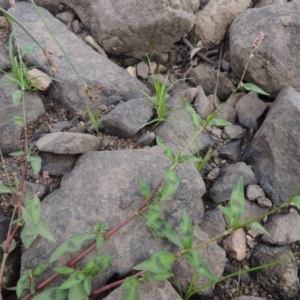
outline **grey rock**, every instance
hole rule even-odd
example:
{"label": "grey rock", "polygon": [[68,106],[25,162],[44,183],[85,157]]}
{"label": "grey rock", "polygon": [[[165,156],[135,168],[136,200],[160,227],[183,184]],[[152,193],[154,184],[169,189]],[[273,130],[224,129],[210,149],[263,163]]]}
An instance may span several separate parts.
{"label": "grey rock", "polygon": [[[200,85],[204,90],[206,95],[212,94],[214,93],[217,76],[217,70],[211,66],[201,63],[196,67],[192,70],[189,76],[189,80],[196,86]],[[217,91],[217,96],[221,101],[225,101],[229,97],[231,93],[235,88],[230,79],[221,73],[220,73],[218,90]]]}
{"label": "grey rock", "polygon": [[36,146],[40,151],[53,153],[60,154],[79,154],[84,153],[90,151],[97,150],[100,146],[100,141],[97,137],[87,134],[74,133],[64,132],[57,132],[51,133],[45,135],[37,141]]}
{"label": "grey rock", "polygon": [[243,229],[244,228],[239,228],[223,239],[223,249],[232,257],[236,260],[238,261],[242,261],[246,256],[247,247],[246,244],[246,235]]}
{"label": "grey rock", "polygon": [[[5,0],[0,0],[0,7],[6,10],[10,7],[10,2],[9,2]],[[2,12],[1,15],[3,15]]]}
{"label": "grey rock", "polygon": [[46,187],[44,185],[37,183],[28,181],[24,181],[24,191],[28,193],[32,196],[34,196],[36,193],[41,200],[44,196],[46,192]]}
{"label": "grey rock", "polygon": [[267,222],[263,227],[270,233],[271,237],[265,235],[262,237],[263,241],[268,242],[272,244],[279,245],[286,245],[300,240],[300,216],[296,210],[292,210],[289,214],[279,214],[270,216]]}
{"label": "grey rock", "polygon": [[223,70],[229,72],[231,70],[230,63],[224,59],[221,59],[221,66]]}
{"label": "grey rock", "polygon": [[15,151],[20,150],[21,145],[20,141],[21,131],[21,127],[10,122],[8,122],[0,124],[0,147],[3,154],[5,155]]}
{"label": "grey rock", "polygon": [[147,132],[141,136],[137,141],[136,144],[142,146],[149,146],[153,145],[155,138],[155,134],[152,132]]}
{"label": "grey rock", "polygon": [[228,104],[224,104],[226,105],[223,105],[220,111],[216,114],[216,118],[217,118],[228,121],[233,124],[235,123],[236,119],[236,112],[235,108]]}
{"label": "grey rock", "polygon": [[225,126],[224,130],[225,136],[231,139],[242,139],[244,136],[244,132],[242,127],[238,125],[232,125],[228,126]]}
{"label": "grey rock", "polygon": [[[92,33],[97,42],[102,45],[105,51],[109,54],[115,56],[123,56],[127,53],[137,57],[145,57],[146,53],[150,53],[151,49],[151,45],[155,40],[155,49],[153,49],[153,54],[162,53],[167,53],[178,39],[191,30],[194,24],[195,17],[193,13],[195,1],[188,1],[172,2],[164,0],[156,2],[150,2],[146,0],[128,0],[125,2],[122,0],[117,0],[113,3],[105,1],[96,0],[91,2],[92,16],[91,21]],[[131,18],[128,18],[128,7],[130,7],[130,12]]]}
{"label": "grey rock", "polygon": [[227,101],[227,105],[228,104],[234,108],[235,108],[236,105],[240,98],[241,98],[247,94],[243,92],[238,92],[240,93],[236,93]]}
{"label": "grey rock", "polygon": [[81,26],[80,22],[78,20],[74,20],[71,25],[72,29],[75,34],[81,34],[83,32],[83,28]]}
{"label": "grey rock", "polygon": [[67,24],[71,24],[74,20],[75,16],[75,13],[71,11],[66,11],[56,14],[56,18],[62,22],[63,23],[67,25]]}
{"label": "grey rock", "polygon": [[143,79],[146,80],[148,77],[150,70],[150,69],[147,63],[143,61],[141,61],[141,62],[137,64],[137,75]]}
{"label": "grey rock", "polygon": [[62,11],[64,7],[65,6],[60,3],[63,1],[59,0],[37,0],[35,1],[36,5],[46,8],[49,11],[55,15],[56,14]]}
{"label": "grey rock", "polygon": [[202,119],[206,119],[209,114],[214,110],[214,106],[209,100],[205,94],[201,86],[198,86],[197,88],[198,92],[195,98],[194,102],[194,106],[196,110],[201,117]]}
{"label": "grey rock", "polygon": [[203,219],[198,225],[202,230],[208,234],[209,238],[212,238],[220,234],[225,231],[226,227],[226,223],[222,213],[218,208],[205,212]]}
{"label": "grey rock", "polygon": [[[1,245],[7,238],[7,234],[10,222],[10,217],[5,214],[4,214],[2,210],[0,210],[0,239]],[[2,248],[1,251],[2,253]]]}
{"label": "grey rock", "polygon": [[[192,88],[191,87],[187,82],[183,81],[179,80],[181,81],[177,81],[172,88],[171,92],[170,90],[170,95],[172,96],[176,96],[181,95],[181,93],[188,89]],[[188,101],[189,101],[189,98],[185,99]]]}
{"label": "grey rock", "polygon": [[260,0],[256,3],[255,8],[259,8],[263,7],[267,5],[276,4],[280,4],[285,3],[288,1],[286,0]]}
{"label": "grey rock", "polygon": [[[272,97],[276,97],[279,91],[285,86],[289,85],[293,86],[296,90],[300,91],[300,83],[298,79],[300,75],[300,61],[292,54],[297,52],[300,47],[300,40],[296,28],[298,28],[300,23],[299,15],[300,9],[300,1],[293,1],[293,2],[275,5],[270,5],[257,9],[249,9],[235,19],[230,29],[229,43],[230,45],[230,59],[232,70],[236,78],[240,78],[246,64],[245,53],[249,53],[250,48],[260,31],[264,32],[266,35],[260,46],[255,52],[255,59],[251,60],[244,78],[244,81],[253,83],[257,85],[265,91],[271,94]],[[283,69],[279,73],[278,69]]]}
{"label": "grey rock", "polygon": [[267,196],[275,204],[280,204],[290,198],[299,186],[300,170],[300,154],[299,150],[300,144],[300,94],[290,87],[286,87],[280,93],[273,104],[264,122],[259,130],[255,135],[249,148],[244,157],[244,159],[252,168],[260,185],[263,189]]}
{"label": "grey rock", "polygon": [[265,298],[256,297],[252,296],[241,296],[236,298],[234,299],[236,300],[265,300]]}
{"label": "grey rock", "polygon": [[8,54],[6,54],[6,53],[2,51],[4,50],[0,51],[0,69],[5,71],[6,70],[7,70],[11,68],[11,64]]}
{"label": "grey rock", "polygon": [[[56,243],[52,243],[42,238],[38,238],[36,242],[22,254],[22,265],[24,269],[27,260],[30,256],[33,267],[49,259],[49,255],[67,238],[76,233],[90,232],[95,224],[100,221],[109,228],[113,228],[130,215],[134,213],[143,200],[137,178],[142,178],[148,183],[151,189],[155,187],[163,176],[165,171],[170,165],[169,159],[165,157],[162,150],[158,146],[148,149],[92,152],[86,153],[80,157],[72,171],[63,177],[60,188],[46,197],[42,203],[42,214],[51,231],[55,233]],[[77,264],[79,269],[92,257],[106,253],[115,257],[108,269],[93,278],[93,288],[103,284],[114,274],[125,275],[137,264],[147,259],[154,253],[160,249],[154,237],[145,224],[139,218],[135,218],[117,232],[98,249],[85,256],[83,260]],[[175,231],[179,230],[181,216],[184,208],[193,222],[198,223],[203,216],[204,211],[201,198],[205,191],[205,184],[192,162],[184,162],[178,166],[177,170],[181,180],[179,188],[169,199],[162,202],[163,218],[168,221]],[[67,253],[53,265],[62,265],[74,255]],[[164,249],[170,249],[171,244],[163,240]],[[46,270],[40,278],[42,280],[48,276],[50,271]],[[213,259],[214,265],[216,260],[223,260],[225,256],[220,255]],[[129,201],[124,209],[124,199]],[[222,268],[222,264],[217,264],[217,268]],[[221,276],[222,272],[215,274]],[[224,250],[218,250],[222,254]]]}
{"label": "grey rock", "polygon": [[264,197],[265,195],[265,194],[262,188],[258,185],[249,185],[248,184],[246,193],[247,197],[248,200],[253,201],[260,197]]}
{"label": "grey rock", "polygon": [[156,75],[151,75],[149,76],[147,81],[149,85],[153,88],[155,87],[155,80],[159,80],[159,81],[161,85],[165,84],[169,92],[170,91],[172,90],[171,85],[171,83],[167,75],[159,74],[154,74]]}
{"label": "grey rock", "polygon": [[153,112],[151,104],[147,100],[143,98],[133,99],[125,103],[122,103],[117,106],[108,114],[102,117],[101,118],[99,124],[99,130],[104,133],[111,135],[115,135],[124,138],[128,138],[133,136],[151,119]]}
{"label": "grey rock", "polygon": [[[87,85],[93,87],[91,90],[98,99],[98,103],[91,104],[91,109],[95,109],[102,104],[112,104],[124,100],[128,100],[141,97],[141,90],[149,94],[149,90],[140,82],[104,56],[97,53],[87,45],[78,37],[63,26],[59,21],[43,8],[40,8],[41,12],[56,36],[61,42],[64,48],[68,53],[83,79]],[[42,41],[44,49],[50,49],[56,54],[51,56],[52,61],[56,64],[61,71],[60,73],[52,73],[47,64],[47,60],[43,54],[42,50],[37,47],[35,51],[25,56],[26,61],[30,60],[32,64],[37,66],[46,73],[51,74],[54,78],[60,80],[48,90],[50,94],[54,99],[58,99],[64,106],[68,110],[72,113],[81,110],[85,110],[86,97],[84,95],[84,87],[67,60],[59,48],[54,42],[48,31],[43,26],[39,26],[40,19],[31,4],[19,1],[16,5],[15,17],[26,26],[31,33],[38,39]],[[32,43],[31,38],[26,34],[14,23],[18,37],[18,41],[21,48],[26,45]]]}
{"label": "grey rock", "polygon": [[42,163],[41,172],[47,171],[50,174],[56,176],[62,176],[72,171],[74,165],[78,157],[78,155],[73,155],[57,154],[45,152],[40,152],[39,155],[42,159]]}
{"label": "grey rock", "polygon": [[[205,261],[208,267],[217,278],[222,276],[225,266],[227,260],[226,255],[224,250],[214,242],[215,243],[211,243],[205,247],[198,249],[198,253],[200,258]],[[183,291],[187,291],[192,277],[195,270],[189,264],[186,259],[180,258],[176,260],[173,266],[173,270]],[[208,240],[209,239],[208,235],[197,226],[194,226],[194,235],[195,235],[193,243],[197,245]],[[210,281],[202,276],[198,276],[195,282],[196,289],[206,284]],[[210,287],[195,294],[197,295],[206,296],[211,295],[213,290],[214,286]]]}
{"label": "grey rock", "polygon": [[[195,127],[191,123],[190,116],[185,110],[181,109],[173,112],[168,116],[169,119],[174,121],[165,122],[161,124],[154,130],[155,134],[162,138],[164,142],[170,143],[178,146],[183,148],[187,146],[188,142],[192,139],[195,131]],[[189,149],[189,151],[193,154],[206,152],[210,146],[211,146],[215,143],[208,134],[203,131],[196,139]],[[175,96],[167,99],[171,109],[178,108],[182,106],[181,100]]]}
{"label": "grey rock", "polygon": [[277,246],[277,247],[259,244],[255,248],[251,258],[251,266],[254,267],[258,266],[275,261],[276,260],[289,257],[288,259],[276,265],[271,268],[266,268],[256,271],[255,277],[262,287],[272,294],[275,299],[280,300],[284,299],[289,300],[296,299],[299,291],[299,280],[297,274],[298,270],[297,263],[289,248],[285,246]]}
{"label": "grey rock", "polygon": [[266,197],[259,197],[257,200],[258,205],[262,207],[266,207],[271,208],[272,206],[273,205],[271,200]]}
{"label": "grey rock", "polygon": [[140,60],[138,58],[132,57],[125,57],[123,60],[123,65],[125,68],[130,66],[134,66],[138,64]]}
{"label": "grey rock", "polygon": [[269,211],[269,209],[268,208],[264,208],[258,205],[254,202],[248,201],[250,200],[245,200],[245,204],[244,211],[241,217],[241,221],[247,221],[255,219],[259,217]]}
{"label": "grey rock", "polygon": [[77,119],[76,117],[69,121],[64,121],[58,122],[52,125],[50,132],[55,132],[65,130],[67,130],[74,126],[76,126],[79,122],[78,117]]}
{"label": "grey rock", "polygon": [[[251,284],[251,280],[252,280],[249,273],[244,273],[246,274],[237,275],[236,277],[232,277],[236,280],[239,281],[244,284],[249,286]],[[240,271],[240,267],[238,266],[236,266],[230,263],[227,263],[224,271],[223,276],[226,276],[233,273]],[[264,300],[266,299],[257,298],[249,296],[241,296],[241,297],[234,298],[237,299],[241,298],[241,300],[244,298],[242,297],[247,297],[243,300]],[[249,297],[250,297],[250,299],[246,298]]]}
{"label": "grey rock", "polygon": [[237,161],[239,159],[241,151],[241,140],[237,140],[235,141],[229,142],[225,147],[220,150],[219,154],[221,158],[228,159],[233,161]]}
{"label": "grey rock", "polygon": [[[139,298],[140,299],[163,300],[170,300],[168,299],[176,300],[180,300],[182,299],[172,286],[167,280],[163,281],[148,281],[140,282],[137,287]],[[126,290],[124,288],[120,287],[119,287],[109,294],[107,297],[103,298],[103,300],[123,300],[125,295]]]}
{"label": "grey rock", "polygon": [[[189,88],[185,89],[178,93],[178,94],[186,100],[187,100],[187,102],[191,104],[192,103],[193,103],[196,96],[198,92],[198,89],[196,88]],[[175,87],[176,89],[176,85],[175,83]]]}
{"label": "grey rock", "polygon": [[34,143],[35,142],[43,135],[47,133],[47,129],[45,125],[43,123],[34,133],[30,140],[30,143]]}
{"label": "grey rock", "polygon": [[221,169],[221,174],[218,178],[213,184],[208,194],[209,196],[214,202],[219,203],[229,200],[232,192],[236,184],[242,176],[244,187],[250,184],[256,184],[257,182],[252,171],[244,162],[239,162],[234,164],[226,166]]}
{"label": "grey rock", "polygon": [[252,91],[240,99],[239,100],[235,107],[240,125],[249,129],[253,129],[254,131],[258,130],[262,122],[261,118],[267,108],[267,105],[261,100],[259,98],[257,93],[253,91]]}

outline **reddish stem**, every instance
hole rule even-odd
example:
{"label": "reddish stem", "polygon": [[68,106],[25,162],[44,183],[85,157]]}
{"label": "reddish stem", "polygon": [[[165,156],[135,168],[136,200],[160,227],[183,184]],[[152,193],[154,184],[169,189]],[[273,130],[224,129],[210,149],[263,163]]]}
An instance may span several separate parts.
{"label": "reddish stem", "polygon": [[[96,247],[96,243],[94,242],[83,251],[74,258],[67,263],[66,266],[71,267],[75,264],[82,258],[89,253]],[[118,225],[109,231],[103,236],[105,240],[112,236],[112,235],[136,216],[136,211],[135,213],[128,217]],[[137,213],[141,211],[147,204],[152,198],[164,181],[164,179],[162,179],[151,192],[149,196],[145,199],[139,207],[137,211]],[[60,275],[59,273],[55,273],[39,284],[35,287],[35,293],[37,293],[54,280]],[[28,294],[21,300],[27,300],[34,294]]]}

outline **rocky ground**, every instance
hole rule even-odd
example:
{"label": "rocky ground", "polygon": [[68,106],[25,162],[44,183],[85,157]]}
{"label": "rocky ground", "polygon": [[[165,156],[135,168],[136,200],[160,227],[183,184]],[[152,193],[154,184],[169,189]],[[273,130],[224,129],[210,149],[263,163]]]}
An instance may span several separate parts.
{"label": "rocky ground", "polygon": [[[243,81],[258,85],[271,96],[262,96],[253,91],[241,90],[218,112],[218,118],[231,122],[230,126],[208,126],[190,147],[191,154],[204,156],[211,148],[212,154],[205,168],[199,173],[192,162],[186,162],[177,167],[181,183],[176,193],[163,203],[163,217],[178,231],[182,210],[186,210],[193,222],[195,234],[194,244],[198,244],[223,232],[226,228],[226,220],[217,206],[227,204],[236,182],[242,177],[245,189],[245,211],[241,220],[253,219],[286,201],[299,186],[300,171],[299,142],[300,107],[299,62],[295,53],[300,49],[300,40],[298,35],[300,7],[300,1],[242,1],[219,0],[181,2],[177,5],[165,2],[150,5],[147,1],[120,1],[114,6],[104,1],[39,1],[42,13],[74,62],[80,74],[93,93],[91,108],[100,112],[99,135],[84,113],[86,103],[83,84],[77,77],[66,58],[42,24],[30,3],[21,0],[8,10],[30,30],[50,53],[51,66],[39,48],[23,57],[29,64],[35,66],[57,80],[45,91],[26,94],[26,105],[28,113],[28,140],[36,143],[33,151],[42,157],[42,171],[36,176],[29,168],[25,189],[29,193],[40,193],[43,216],[56,238],[56,244],[40,238],[27,250],[17,247],[7,264],[6,286],[14,286],[29,257],[33,266],[46,261],[57,246],[74,233],[90,232],[94,224],[99,220],[111,229],[136,210],[142,200],[137,181],[141,176],[153,189],[170,163],[155,143],[155,135],[176,149],[184,148],[195,132],[189,114],[181,108],[168,115],[170,121],[157,125],[142,126],[156,117],[153,109],[143,93],[154,95],[153,76],[145,59],[145,52],[152,56],[151,70],[169,85],[168,108],[177,108],[183,106],[179,96],[186,98],[203,120],[227,99],[238,83],[254,40],[263,31],[265,35],[249,64]],[[299,252],[300,218],[297,209],[293,207],[261,221],[272,237],[268,237],[253,229],[242,229],[199,250],[199,255],[218,278],[242,269],[247,269]],[[300,299],[298,274],[299,260],[297,255],[280,264],[255,273],[224,281],[195,295],[192,299],[210,299],[217,300]],[[131,274],[133,267],[160,249],[147,227],[139,220],[132,220],[96,251],[116,256],[109,269],[94,278],[93,289]],[[10,117],[20,113],[11,103],[11,94],[15,88],[5,86],[6,79],[2,76],[0,90],[0,143],[6,167],[0,165],[0,184],[8,184],[7,173],[12,181],[21,174],[24,163],[23,156],[9,157],[10,152],[22,149],[25,141],[24,130],[10,122]],[[140,299],[181,299],[171,284],[166,281],[142,284],[139,288]],[[1,37],[0,68],[10,70],[10,62],[7,53],[7,44],[11,29],[3,18],[0,23]],[[0,196],[0,203],[3,213],[0,222],[1,241],[5,240],[13,202],[7,193]],[[182,288],[187,289],[193,271],[185,262],[177,261],[173,269]],[[21,49],[33,41],[14,24],[18,44]],[[122,289],[118,288],[105,293],[103,299],[122,299]],[[66,263],[73,255],[67,254],[58,261],[60,265]],[[200,276],[196,281],[196,286],[201,286],[208,281]],[[163,247],[174,250],[169,242],[163,241]],[[39,280],[45,279],[51,272],[46,271]],[[49,178],[42,178],[43,171],[49,172]],[[95,256],[95,252],[87,255],[85,261]],[[8,4],[0,2],[1,7],[8,9]],[[132,20],[127,19],[129,6]],[[146,27],[141,20],[148,20]],[[61,278],[53,286],[61,284]],[[16,297],[6,294],[7,299]]]}

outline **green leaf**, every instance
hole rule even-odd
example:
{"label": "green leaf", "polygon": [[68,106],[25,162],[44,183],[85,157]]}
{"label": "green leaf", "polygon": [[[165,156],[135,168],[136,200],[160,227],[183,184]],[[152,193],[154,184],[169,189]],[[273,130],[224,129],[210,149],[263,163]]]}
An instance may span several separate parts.
{"label": "green leaf", "polygon": [[13,122],[14,123],[17,125],[22,126],[24,126],[24,123],[23,118],[16,116],[12,117],[11,119]]}
{"label": "green leaf", "polygon": [[300,209],[300,196],[295,196],[297,197],[293,197],[289,202],[289,203],[293,203],[297,208],[298,209]]}
{"label": "green leaf", "polygon": [[23,151],[17,151],[9,153],[10,156],[14,156],[15,157],[24,155],[26,153]]}
{"label": "green leaf", "polygon": [[2,194],[11,193],[11,189],[8,187],[4,185],[0,184],[0,194]]}
{"label": "green leaf", "polygon": [[138,279],[135,277],[129,277],[122,283],[121,287],[125,289],[130,289],[135,288],[138,284]]}
{"label": "green leaf", "polygon": [[149,210],[148,213],[144,214],[143,215],[143,216],[145,219],[148,226],[157,220],[160,216],[162,212],[162,209],[160,205],[154,203],[149,206]]}
{"label": "green leaf", "polygon": [[141,193],[144,199],[146,198],[150,195],[151,191],[151,190],[148,184],[144,179],[140,178],[138,178],[139,185],[140,187]]}
{"label": "green leaf", "polygon": [[70,277],[58,288],[63,289],[69,289],[71,287],[76,285],[80,283],[84,280],[85,276],[81,271],[77,271],[70,275]]}
{"label": "green leaf", "polygon": [[99,249],[102,244],[103,244],[104,240],[104,235],[102,234],[98,234],[98,236],[96,238],[96,249]]}
{"label": "green leaf", "polygon": [[171,148],[166,145],[159,136],[156,136],[156,142],[159,147],[161,147],[164,151],[164,155],[168,157],[171,161],[173,164],[175,161],[175,155],[173,151],[172,152]]}
{"label": "green leaf", "polygon": [[[17,244],[16,243],[15,239],[12,239],[8,250],[8,254],[12,252],[16,247]],[[6,242],[5,240],[2,245],[1,244],[3,251],[5,250]]]}
{"label": "green leaf", "polygon": [[34,44],[30,44],[32,45],[28,45],[24,47],[21,51],[21,57],[22,57],[27,54],[30,53],[32,53],[34,50],[36,45]]}
{"label": "green leaf", "polygon": [[159,147],[160,147],[164,150],[168,149],[168,147],[159,136],[156,136],[156,142]]}
{"label": "green leaf", "polygon": [[35,223],[35,224],[39,224],[41,212],[41,206],[40,199],[35,195],[31,201],[31,215]]}
{"label": "green leaf", "polygon": [[219,281],[218,280],[208,267],[204,260],[199,259],[199,262],[200,268],[199,268],[196,270],[200,273],[199,274],[206,278],[211,280],[215,282]]}
{"label": "green leaf", "polygon": [[38,266],[34,269],[32,273],[33,277],[39,276],[41,274],[49,267],[49,264],[47,263],[43,263],[45,264],[42,264]]}
{"label": "green leaf", "polygon": [[93,113],[89,107],[87,107],[87,113],[90,120],[94,128],[98,135],[99,129],[98,118],[95,118],[94,114]]}
{"label": "green leaf", "polygon": [[262,225],[257,222],[251,222],[253,223],[249,224],[249,227],[252,228],[258,229],[264,233],[266,235],[270,237],[271,237],[271,235]]}
{"label": "green leaf", "polygon": [[41,218],[40,219],[38,226],[38,231],[39,235],[40,235],[46,239],[52,242],[56,242],[54,235],[53,235],[48,226],[44,220],[45,219]]}
{"label": "green leaf", "polygon": [[209,125],[213,125],[221,127],[228,126],[232,125],[233,124],[228,121],[220,119],[214,118],[207,124]]}
{"label": "green leaf", "polygon": [[91,280],[92,276],[86,276],[84,280],[83,281],[83,287],[87,295],[90,295],[91,292],[92,284]]}
{"label": "green leaf", "polygon": [[40,172],[41,166],[42,161],[40,157],[41,156],[34,155],[36,156],[31,156],[28,158],[28,162],[30,162],[35,176],[36,175]]}
{"label": "green leaf", "polygon": [[170,169],[165,172],[164,177],[166,181],[163,186],[160,192],[160,201],[163,201],[168,198],[176,191],[180,184],[180,179],[178,173],[174,170]]}
{"label": "green leaf", "polygon": [[183,246],[178,236],[171,226],[168,222],[159,218],[155,220],[156,221],[150,224],[149,225],[149,226],[155,233],[158,237],[164,237],[180,248],[183,248]]}
{"label": "green leaf", "polygon": [[21,90],[15,90],[12,94],[12,100],[15,107],[18,107],[20,103],[20,101],[21,99],[24,94],[25,93]]}
{"label": "green leaf", "polygon": [[194,126],[198,129],[200,128],[201,124],[201,118],[199,114],[195,113],[194,112],[191,116],[191,121]]}
{"label": "green leaf", "polygon": [[34,228],[29,227],[27,224],[25,224],[21,232],[21,236],[22,242],[25,248],[27,250],[37,237],[38,236],[38,232],[36,227]]}
{"label": "green leaf", "polygon": [[66,252],[75,252],[81,249],[82,246],[84,242],[91,239],[95,239],[96,235],[97,234],[85,233],[78,233],[69,238],[60,245],[58,247],[52,254],[50,258],[50,263],[52,263],[55,261]]}
{"label": "green leaf", "polygon": [[22,294],[24,289],[26,286],[27,281],[29,278],[29,274],[27,273],[22,275],[21,276],[18,281],[17,283],[16,292],[17,295],[19,299],[20,298]]}
{"label": "green leaf", "polygon": [[160,273],[156,274],[148,273],[146,274],[150,274],[149,276],[149,280],[158,281],[162,281],[174,276],[174,274],[169,272],[163,272],[165,273]]}
{"label": "green leaf", "polygon": [[81,282],[79,283],[77,283],[77,284],[70,287],[68,296],[68,300],[89,300],[89,297],[84,289],[84,288]]}
{"label": "green leaf", "polygon": [[194,231],[191,219],[189,217],[186,211],[184,210],[182,214],[182,216],[180,226],[180,238],[182,243],[184,247],[184,249],[188,249],[192,247],[192,244],[194,236]]}
{"label": "green leaf", "polygon": [[262,90],[262,89],[255,85],[250,83],[246,83],[241,86],[248,91],[254,91],[260,94],[265,95],[270,95],[270,94]]}
{"label": "green leaf", "polygon": [[123,298],[123,300],[139,300],[138,292],[137,287],[132,287],[134,288],[128,289],[127,290],[124,295]]}
{"label": "green leaf", "polygon": [[83,272],[87,275],[95,276],[96,275],[99,273],[104,271],[109,265],[114,256],[111,256],[104,254],[96,257],[95,257],[87,262],[83,270]]}
{"label": "green leaf", "polygon": [[176,258],[174,254],[166,251],[161,251],[152,255],[150,259],[139,264],[132,269],[137,270],[145,270],[149,271],[153,273],[161,273],[168,272],[170,269]]}
{"label": "green leaf", "polygon": [[67,267],[58,267],[53,269],[58,273],[62,275],[69,275],[75,272],[75,269]]}
{"label": "green leaf", "polygon": [[22,216],[26,225],[27,225],[31,228],[29,229],[37,229],[37,225],[34,220],[32,216],[28,210],[24,207],[22,207]]}
{"label": "green leaf", "polygon": [[[44,291],[33,298],[32,300],[68,300],[68,290],[62,290],[58,288],[60,287],[53,287]],[[76,298],[75,298],[73,299],[78,299]]]}
{"label": "green leaf", "polygon": [[[230,208],[228,207],[218,206],[218,207],[221,211],[222,212],[227,216],[230,221],[231,218],[232,220],[232,213]],[[227,222],[229,223],[231,221]]]}
{"label": "green leaf", "polygon": [[178,160],[179,163],[181,163],[185,161],[190,161],[194,163],[199,163],[203,161],[202,158],[199,158],[195,156],[191,155],[182,155],[184,156],[180,156]]}

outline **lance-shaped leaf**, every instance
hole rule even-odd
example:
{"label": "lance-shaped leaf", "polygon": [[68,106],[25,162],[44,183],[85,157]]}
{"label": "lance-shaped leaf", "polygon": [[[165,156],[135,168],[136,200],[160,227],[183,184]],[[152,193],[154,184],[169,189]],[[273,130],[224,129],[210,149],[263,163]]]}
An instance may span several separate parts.
{"label": "lance-shaped leaf", "polygon": [[300,196],[295,196],[297,197],[294,197],[288,202],[291,203],[297,207],[297,209],[300,209]]}
{"label": "lance-shaped leaf", "polygon": [[122,288],[126,289],[126,292],[124,296],[123,295],[123,300],[139,300],[137,288],[138,283],[138,279],[134,277],[130,277],[126,279],[121,286]]}
{"label": "lance-shaped leaf", "polygon": [[40,219],[39,223],[37,227],[38,227],[38,231],[39,235],[40,235],[46,239],[52,242],[56,242],[54,235],[53,235],[48,226],[44,220],[45,219],[41,218]]}
{"label": "lance-shaped leaf", "polygon": [[153,273],[164,273],[169,271],[176,258],[174,254],[166,251],[162,251],[156,253],[152,255],[150,259],[139,264],[132,269],[139,270],[145,270],[149,271]]}
{"label": "lance-shaped leaf", "polygon": [[8,187],[4,185],[0,184],[0,194],[11,193],[11,189]]}
{"label": "lance-shaped leaf", "polygon": [[92,286],[92,282],[91,280],[92,276],[87,275],[84,279],[82,283],[84,289],[87,295],[90,295]]}
{"label": "lance-shaped leaf", "polygon": [[69,291],[67,290],[62,290],[58,288],[60,287],[53,287],[44,291],[33,298],[33,300],[68,300],[68,295]]}
{"label": "lance-shaped leaf", "polygon": [[95,257],[87,262],[83,270],[84,273],[88,275],[94,276],[98,274],[100,272],[104,271],[109,265],[114,256],[111,256],[104,254],[96,257]]}
{"label": "lance-shaped leaf", "polygon": [[20,298],[23,292],[25,287],[26,287],[27,280],[29,279],[29,274],[27,273],[22,275],[21,276],[18,281],[17,283],[16,292],[17,295],[19,299]]}
{"label": "lance-shaped leaf", "polygon": [[200,128],[201,124],[201,118],[199,114],[195,113],[194,112],[191,116],[191,121],[194,126],[198,129]]}
{"label": "lance-shaped leaf", "polygon": [[146,198],[150,195],[151,191],[151,190],[148,184],[144,179],[140,178],[138,178],[139,185],[140,187],[141,193],[144,199]]}
{"label": "lance-shaped leaf", "polygon": [[183,155],[179,157],[178,162],[181,163],[185,161],[190,161],[194,163],[199,163],[203,160],[202,158],[191,155]]}
{"label": "lance-shaped leaf", "polygon": [[27,249],[30,247],[30,246],[34,241],[37,238],[38,234],[38,230],[36,227],[32,228],[25,224],[21,232],[21,236],[22,242],[26,250]]}
{"label": "lance-shaped leaf", "polygon": [[30,156],[28,159],[28,160],[31,164],[33,171],[35,175],[38,174],[41,168],[41,165],[42,161],[40,157],[36,155],[37,156]]}
{"label": "lance-shaped leaf", "polygon": [[257,86],[253,84],[249,83],[246,83],[241,86],[248,91],[254,91],[260,94],[265,95],[270,95],[270,94],[266,92]]}
{"label": "lance-shaped leaf", "polygon": [[231,212],[235,222],[237,223],[240,219],[244,211],[245,202],[244,195],[244,191],[243,180],[244,179],[240,178],[231,194],[230,201],[229,203]]}
{"label": "lance-shaped leaf", "polygon": [[167,272],[155,274],[147,272],[146,274],[148,274],[148,280],[158,281],[162,281],[174,276],[174,274],[169,272]]}
{"label": "lance-shaped leaf", "polygon": [[62,275],[69,275],[75,272],[75,269],[67,267],[58,267],[53,269],[58,273]]}
{"label": "lance-shaped leaf", "polygon": [[148,225],[155,233],[158,237],[164,237],[180,248],[183,248],[183,246],[178,236],[171,226],[168,222],[159,218],[155,220],[156,221]]}
{"label": "lance-shaped leaf", "polygon": [[89,300],[89,297],[84,288],[82,283],[80,282],[70,287],[68,295],[68,299],[88,300]]}
{"label": "lance-shaped leaf", "polygon": [[180,179],[178,174],[175,170],[171,169],[170,169],[166,171],[164,175],[165,181],[164,185],[163,185],[161,190],[159,193],[158,197],[159,201],[163,201],[170,197],[177,189],[179,187],[180,183]]}
{"label": "lance-shaped leaf", "polygon": [[232,125],[233,124],[228,121],[221,119],[214,118],[212,119],[208,122],[208,125],[214,125],[219,127],[223,127]]}
{"label": "lance-shaped leaf", "polygon": [[79,271],[72,273],[71,275],[60,287],[60,289],[69,289],[69,288],[78,284],[81,283],[84,279],[86,275]]}
{"label": "lance-shaped leaf", "polygon": [[156,136],[156,141],[158,146],[162,148],[164,151],[165,156],[167,156],[171,161],[173,164],[175,161],[175,155],[171,148],[166,145],[159,136]]}
{"label": "lance-shaped leaf", "polygon": [[20,101],[21,99],[24,94],[25,93],[21,90],[15,90],[12,94],[12,100],[15,107],[18,107],[20,103]]}
{"label": "lance-shaped leaf", "polygon": [[22,118],[18,116],[15,116],[10,119],[14,122],[12,123],[15,123],[16,125],[23,126],[24,126],[24,123],[23,118]]}
{"label": "lance-shaped leaf", "polygon": [[262,225],[257,222],[253,222],[248,226],[251,228],[259,229],[261,231],[266,235],[270,237],[271,237],[271,235]]}
{"label": "lance-shaped leaf", "polygon": [[41,206],[40,199],[36,196],[35,195],[31,201],[31,210],[30,212],[33,219],[35,223],[35,224],[39,224],[41,212]]}
{"label": "lance-shaped leaf", "polygon": [[145,220],[147,225],[149,226],[157,220],[160,216],[162,212],[162,209],[160,205],[154,203],[149,206],[149,208],[148,213],[143,214],[143,216]]}
{"label": "lance-shaped leaf", "polygon": [[49,264],[48,263],[44,263],[44,264],[39,265],[34,269],[32,273],[33,277],[35,277],[41,275],[49,266]]}
{"label": "lance-shaped leaf", "polygon": [[192,247],[192,244],[194,236],[194,231],[191,219],[189,217],[186,211],[184,210],[182,214],[182,216],[180,226],[180,238],[182,243],[184,247],[184,249],[188,249]]}
{"label": "lance-shaped leaf", "polygon": [[75,252],[81,249],[82,246],[85,241],[96,238],[96,234],[86,233],[78,233],[80,234],[76,234],[69,238],[60,245],[58,247],[52,254],[50,258],[50,263],[51,263],[55,261],[66,252]]}

